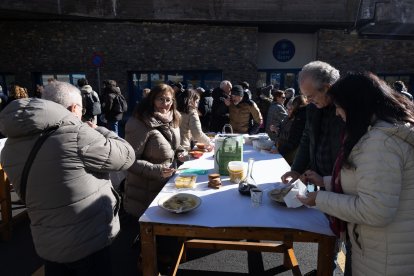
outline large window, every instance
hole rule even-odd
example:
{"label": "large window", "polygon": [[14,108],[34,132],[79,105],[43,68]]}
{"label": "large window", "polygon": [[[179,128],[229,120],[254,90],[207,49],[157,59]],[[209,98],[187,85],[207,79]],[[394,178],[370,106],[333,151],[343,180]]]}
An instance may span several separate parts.
{"label": "large window", "polygon": [[414,74],[385,74],[381,73],[377,75],[379,76],[383,79],[391,86],[392,86],[394,82],[399,80],[404,82],[404,83],[407,87],[408,92],[409,92],[412,94],[414,94]]}
{"label": "large window", "polygon": [[185,88],[194,88],[201,87],[208,89],[218,87],[222,79],[222,71],[145,71],[143,72],[129,72],[129,82],[130,92],[129,97],[131,105],[142,99],[142,90],[145,88],[151,88],[161,83],[174,82],[181,82]]}
{"label": "large window", "polygon": [[49,80],[54,79],[59,81],[66,82],[70,83],[76,86],[79,79],[87,77],[86,76],[86,75],[82,73],[34,73],[35,82],[36,84],[45,85],[47,84]]}
{"label": "large window", "polygon": [[291,87],[298,91],[297,75],[300,69],[290,69],[284,70],[276,69],[272,70],[271,69],[267,70],[259,70],[258,74],[257,87],[263,87],[272,84],[274,88],[283,90]]}

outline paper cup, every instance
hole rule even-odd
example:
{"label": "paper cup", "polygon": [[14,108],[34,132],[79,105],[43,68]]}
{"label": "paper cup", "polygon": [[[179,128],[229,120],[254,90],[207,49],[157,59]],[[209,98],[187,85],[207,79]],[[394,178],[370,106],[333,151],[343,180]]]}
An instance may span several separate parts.
{"label": "paper cup", "polygon": [[262,190],[258,188],[252,188],[251,190],[250,188],[251,199],[251,203],[253,207],[258,207],[262,204],[262,200],[263,194]]}

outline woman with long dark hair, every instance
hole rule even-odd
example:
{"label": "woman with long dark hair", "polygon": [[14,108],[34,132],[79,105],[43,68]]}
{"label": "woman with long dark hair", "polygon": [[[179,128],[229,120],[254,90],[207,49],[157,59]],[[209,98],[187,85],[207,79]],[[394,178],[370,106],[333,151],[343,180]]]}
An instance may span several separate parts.
{"label": "woman with long dark hair", "polygon": [[387,84],[372,73],[351,73],[334,84],[328,92],[336,106],[336,112],[346,123],[342,149],[338,155],[330,181],[323,180],[313,175],[305,175],[320,186],[325,186],[326,191],[311,192],[304,198],[298,198],[306,205],[313,206],[330,215],[331,227],[336,234],[347,234],[352,245],[352,275],[413,275],[414,269],[412,258],[414,254],[414,207],[414,105],[408,99],[392,90]]}
{"label": "woman with long dark hair", "polygon": [[135,150],[136,156],[136,160],[129,170],[126,180],[125,188],[124,207],[127,212],[135,217],[139,218],[175,171],[177,160],[185,161],[182,152],[184,151],[180,145],[180,140],[179,127],[180,115],[176,108],[176,104],[174,96],[174,91],[169,85],[161,84],[152,88],[148,96],[141,101],[126,124],[125,133],[125,138],[132,146]]}

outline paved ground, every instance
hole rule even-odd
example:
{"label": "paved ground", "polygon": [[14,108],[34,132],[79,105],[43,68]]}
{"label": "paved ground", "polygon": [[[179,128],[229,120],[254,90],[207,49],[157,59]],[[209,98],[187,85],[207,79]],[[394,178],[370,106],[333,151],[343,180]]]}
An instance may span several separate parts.
{"label": "paved ground", "polygon": [[[195,258],[185,263],[180,266],[179,275],[183,276],[226,275],[235,276],[242,275],[275,275],[274,268],[282,263],[282,255],[274,253],[262,253],[263,263],[263,267],[267,273],[252,272],[249,274],[249,269],[247,265],[248,259],[247,252],[231,251],[227,250],[209,254],[208,252],[201,252],[193,250],[189,252],[189,258]],[[31,238],[28,220],[26,219],[14,227],[12,240],[7,242],[0,242],[0,275],[5,276],[19,275],[17,276],[34,275],[39,276],[43,275],[42,265],[42,260],[36,255]],[[132,221],[123,217],[122,222],[123,229],[115,241],[112,247],[113,267],[113,275],[125,276],[134,275],[134,276],[141,275],[138,270],[137,263],[139,252],[138,248],[131,246],[137,231],[136,227]],[[317,244],[309,244],[295,243],[294,248],[302,273],[309,272],[316,267]],[[160,268],[163,275],[168,275],[168,266],[164,264]],[[290,271],[277,274],[282,276],[292,275]],[[334,275],[339,276],[343,275],[339,268]],[[163,260],[168,259],[163,256]]]}
{"label": "paved ground", "polygon": [[[227,275],[233,276],[244,275],[276,275],[275,268],[282,263],[282,254],[272,253],[252,254],[248,255],[247,252],[233,251],[227,250],[218,252],[204,251],[192,249],[188,253],[188,261],[180,265],[178,275],[182,276]],[[14,227],[11,241],[0,241],[0,276],[28,276],[32,275],[43,276],[43,263],[34,250],[28,218],[24,216]],[[136,220],[125,214],[121,213],[121,231],[111,247],[113,263],[113,276],[141,276],[138,267],[139,247],[133,244],[134,239],[138,233],[138,224]],[[303,274],[316,268],[317,244],[294,243],[294,250]],[[162,275],[168,275],[171,267],[171,263],[174,259],[168,248],[174,247],[175,243],[167,239],[162,239],[163,245],[159,250],[165,253],[159,257],[159,268]],[[20,213],[22,209],[20,205],[13,205],[13,215]],[[343,276],[341,269],[336,269],[334,276]],[[342,254],[339,263],[343,269],[344,258]],[[292,275],[290,270],[277,275]],[[12,192],[13,200],[18,199]],[[248,259],[251,264],[249,273]]]}

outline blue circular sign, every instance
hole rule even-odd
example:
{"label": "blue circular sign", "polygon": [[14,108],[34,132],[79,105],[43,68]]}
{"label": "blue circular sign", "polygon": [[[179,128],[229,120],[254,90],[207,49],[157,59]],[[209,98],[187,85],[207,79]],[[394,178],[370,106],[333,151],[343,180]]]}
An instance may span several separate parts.
{"label": "blue circular sign", "polygon": [[92,58],[92,64],[97,67],[98,67],[102,66],[103,62],[103,58],[101,54],[97,53],[94,53],[93,57]]}
{"label": "blue circular sign", "polygon": [[281,39],[283,40],[280,40],[274,45],[273,50],[273,55],[276,60],[280,62],[286,62],[292,59],[295,53],[295,48],[294,43],[289,40],[285,39]]}

